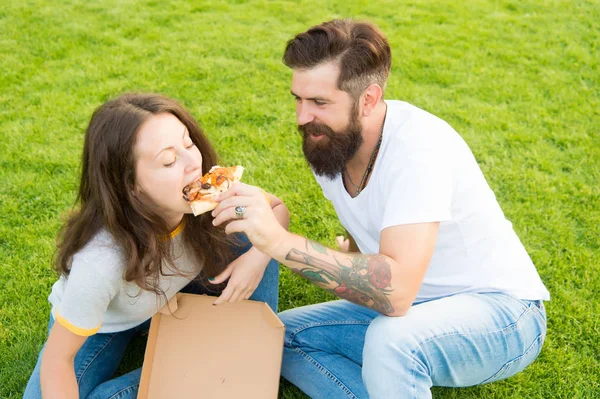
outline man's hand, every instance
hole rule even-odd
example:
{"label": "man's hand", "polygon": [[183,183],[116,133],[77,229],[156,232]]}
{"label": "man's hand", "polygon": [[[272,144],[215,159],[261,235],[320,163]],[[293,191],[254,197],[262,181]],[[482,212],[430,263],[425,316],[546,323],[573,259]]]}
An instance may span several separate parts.
{"label": "man's hand", "polygon": [[340,252],[349,253],[359,253],[361,252],[352,236],[347,230],[345,236],[337,236],[336,241]]}
{"label": "man's hand", "polygon": [[[227,191],[214,198],[219,204],[212,213],[214,218],[213,225],[218,226],[226,223],[225,232],[228,234],[239,232],[244,232],[255,247],[263,253],[268,254],[280,244],[288,233],[274,212],[263,191],[256,187],[240,183],[236,183]],[[236,209],[242,210],[241,214],[237,214]]]}
{"label": "man's hand", "polygon": [[350,250],[350,240],[348,239],[343,236],[337,236],[336,238],[336,242],[338,246],[340,252],[349,252]]}

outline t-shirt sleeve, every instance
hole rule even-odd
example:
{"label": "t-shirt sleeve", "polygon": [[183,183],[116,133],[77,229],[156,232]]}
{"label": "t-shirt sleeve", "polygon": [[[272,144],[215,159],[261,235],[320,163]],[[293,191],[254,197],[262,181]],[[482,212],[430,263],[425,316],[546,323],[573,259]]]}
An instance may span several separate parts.
{"label": "t-shirt sleeve", "polygon": [[451,219],[451,209],[453,186],[453,168],[446,155],[439,149],[432,148],[411,154],[410,158],[403,159],[387,171],[389,182],[385,195],[384,214],[381,230],[391,226],[409,224],[445,221]]}
{"label": "t-shirt sleeve", "polygon": [[118,261],[112,252],[98,249],[92,251],[84,251],[74,256],[71,271],[67,279],[65,290],[60,303],[55,312],[56,321],[73,333],[80,336],[89,336],[95,334],[99,329],[102,323],[104,315],[112,299],[116,296],[119,285],[119,276],[111,276],[111,271],[115,270],[114,263]]}

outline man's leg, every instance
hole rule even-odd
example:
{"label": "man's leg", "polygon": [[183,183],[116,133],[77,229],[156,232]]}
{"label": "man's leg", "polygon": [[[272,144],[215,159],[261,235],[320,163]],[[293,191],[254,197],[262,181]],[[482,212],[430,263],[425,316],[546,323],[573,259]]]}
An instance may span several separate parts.
{"label": "man's leg", "polygon": [[367,332],[363,356],[363,380],[372,399],[406,398],[431,398],[430,386],[463,387],[495,381],[515,374],[534,361],[541,349],[546,331],[546,321],[543,306],[540,301],[523,301],[504,294],[462,294],[414,305],[404,317],[394,317],[379,316],[371,324]]}
{"label": "man's leg", "polygon": [[362,382],[361,373],[362,356],[365,334],[369,324],[379,313],[370,309],[342,300],[292,309],[278,314],[286,327],[282,371],[282,375],[312,398],[368,398],[367,393]]}

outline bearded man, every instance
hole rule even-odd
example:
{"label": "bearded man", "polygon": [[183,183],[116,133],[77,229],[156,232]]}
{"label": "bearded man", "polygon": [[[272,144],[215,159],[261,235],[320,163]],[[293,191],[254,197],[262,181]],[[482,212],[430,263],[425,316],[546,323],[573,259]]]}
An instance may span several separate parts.
{"label": "bearded man", "polygon": [[383,99],[391,64],[391,49],[385,36],[372,24],[347,20],[335,20],[311,28],[288,41],[283,60],[293,73],[291,91],[296,101],[297,122],[303,137],[303,151],[326,198],[333,204],[340,221],[350,235],[348,240],[339,237],[339,251],[283,230],[271,214],[259,191],[241,184],[226,193],[215,213],[215,224],[234,219],[227,227],[228,231],[244,231],[257,248],[342,299],[285,311],[279,315],[286,327],[282,375],[313,398],[430,398],[432,386],[463,387],[492,382],[514,375],[533,362],[541,351],[546,332],[546,315],[543,302],[550,297],[526,251],[503,212],[467,144],[451,126],[435,116],[408,103]]}

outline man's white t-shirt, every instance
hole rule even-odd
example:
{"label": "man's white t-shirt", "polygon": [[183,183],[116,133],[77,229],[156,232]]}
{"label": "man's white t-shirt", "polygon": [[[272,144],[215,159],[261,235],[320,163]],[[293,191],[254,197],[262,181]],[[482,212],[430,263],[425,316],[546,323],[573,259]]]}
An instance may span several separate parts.
{"label": "man's white t-shirt", "polygon": [[526,251],[500,207],[468,146],[456,131],[444,121],[425,111],[402,101],[386,101],[387,113],[381,146],[367,187],[354,199],[345,190],[341,175],[333,179],[315,175],[326,198],[331,201],[342,224],[355,240],[362,253],[375,254],[380,252],[379,244],[381,232],[387,227],[399,225],[432,222],[440,222],[434,253],[415,302],[421,302],[460,293],[475,292],[503,292],[521,299],[538,300],[549,300],[550,296]]}

